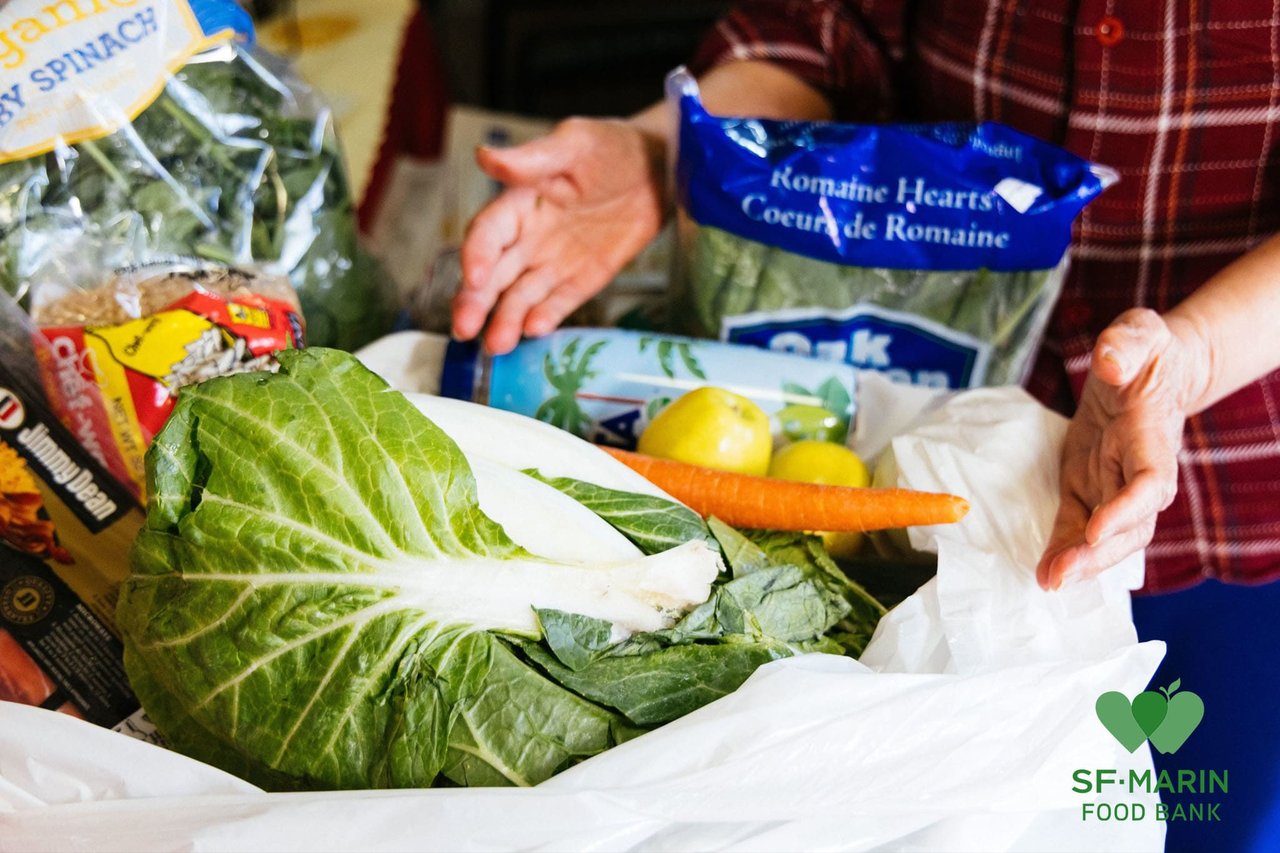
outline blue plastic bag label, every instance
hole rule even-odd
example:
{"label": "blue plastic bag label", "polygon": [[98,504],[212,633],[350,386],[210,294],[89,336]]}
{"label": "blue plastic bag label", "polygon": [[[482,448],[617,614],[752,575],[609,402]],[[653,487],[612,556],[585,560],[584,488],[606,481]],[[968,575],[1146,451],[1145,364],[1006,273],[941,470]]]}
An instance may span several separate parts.
{"label": "blue plastic bag label", "polygon": [[914,315],[862,303],[848,310],[796,309],[740,315],[725,318],[721,337],[726,341],[848,363],[857,368],[881,371],[896,381],[943,389],[965,389],[983,384],[991,348],[989,344],[945,326]]}
{"label": "blue plastic bag label", "polygon": [[669,84],[678,90],[681,112],[677,182],[681,203],[697,223],[816,259],[851,266],[930,270],[1036,270],[1056,267],[1068,245],[1074,216],[1112,180],[1111,172],[1057,147],[999,124],[864,125],[715,117],[704,110],[692,79],[677,71]]}

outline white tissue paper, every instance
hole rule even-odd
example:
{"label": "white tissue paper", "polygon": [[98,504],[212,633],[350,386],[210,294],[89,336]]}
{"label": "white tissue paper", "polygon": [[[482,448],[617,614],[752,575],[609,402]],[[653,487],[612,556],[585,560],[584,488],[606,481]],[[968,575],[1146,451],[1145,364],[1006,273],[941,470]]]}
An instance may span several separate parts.
{"label": "white tissue paper", "polygon": [[819,654],[779,661],[760,668],[738,691],[675,722],[597,756],[532,789],[456,789],[270,794],[182,756],[57,713],[0,702],[0,851],[523,850],[1159,850],[1164,826],[1154,819],[1156,795],[1124,792],[1123,801],[1146,805],[1146,820],[1122,822],[1082,818],[1085,803],[1118,801],[1116,795],[1076,794],[1072,774],[1077,769],[1151,770],[1147,746],[1130,755],[1103,727],[1093,711],[1098,695],[1114,689],[1131,696],[1143,689],[1164,653],[1160,643],[1138,643],[1129,608],[1129,590],[1142,581],[1140,554],[1096,578],[1047,594],[1035,584],[1034,568],[1056,509],[1057,456],[1066,423],[1015,388],[979,390],[943,397],[903,393],[875,375],[865,375],[859,392],[860,428],[852,443],[870,456],[892,446],[903,487],[961,493],[973,507],[959,525],[912,531],[913,547],[938,551],[938,575],[885,616],[860,662]]}

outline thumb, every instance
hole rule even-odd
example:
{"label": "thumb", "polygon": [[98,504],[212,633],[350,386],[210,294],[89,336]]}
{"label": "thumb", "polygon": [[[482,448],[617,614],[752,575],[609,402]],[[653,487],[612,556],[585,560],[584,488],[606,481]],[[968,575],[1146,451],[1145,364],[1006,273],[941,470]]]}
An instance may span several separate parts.
{"label": "thumb", "polygon": [[476,160],[481,169],[491,177],[509,186],[532,185],[563,172],[573,160],[573,148],[571,142],[563,135],[556,132],[524,144],[508,148],[496,148],[481,146],[476,149]]}
{"label": "thumb", "polygon": [[1166,324],[1159,314],[1149,309],[1133,309],[1122,314],[1100,334],[1093,350],[1092,371],[1101,381],[1112,386],[1121,386],[1133,381],[1158,353],[1168,345],[1171,334]]}

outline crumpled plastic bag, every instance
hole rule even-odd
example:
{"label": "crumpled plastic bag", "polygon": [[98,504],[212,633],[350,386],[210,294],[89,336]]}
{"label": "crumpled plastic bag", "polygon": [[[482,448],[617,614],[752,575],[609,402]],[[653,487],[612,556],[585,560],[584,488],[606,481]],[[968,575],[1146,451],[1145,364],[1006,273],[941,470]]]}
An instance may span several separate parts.
{"label": "crumpled plastic bag", "polygon": [[902,386],[870,371],[859,373],[859,407],[878,416],[860,418],[850,443],[868,460],[892,449],[900,486],[960,494],[970,499],[972,509],[961,524],[909,529],[912,548],[939,554],[939,574],[884,619],[861,661],[881,671],[963,673],[1056,659],[1089,660],[1137,641],[1129,608],[1129,590],[1142,586],[1143,555],[1134,555],[1092,582],[1069,584],[1055,593],[1041,592],[1033,573],[1050,533],[1057,505],[1059,452],[1068,422],[1017,388],[979,389],[955,395]]}
{"label": "crumpled plastic bag", "polygon": [[1144,688],[1164,652],[1160,643],[1137,643],[1127,592],[1142,580],[1140,554],[1101,576],[1049,594],[1036,587],[1032,570],[1054,510],[1057,459],[1064,423],[1017,389],[991,389],[892,409],[893,394],[882,394],[880,418],[912,426],[892,440],[904,485],[964,493],[974,506],[968,518],[954,527],[913,532],[913,545],[938,549],[938,576],[885,616],[861,661],[815,654],[762,666],[738,691],[660,729],[576,766],[534,789],[457,789],[269,794],[188,759],[54,713],[0,702],[0,851],[39,850],[799,850],[1158,850],[1163,845],[1163,824],[1153,820],[1155,794],[1124,796],[1147,806],[1148,820],[1124,823],[1082,820],[1082,806],[1094,797],[1072,792],[1075,768],[1152,769],[1146,746],[1129,755],[1104,729],[1093,712],[1097,695],[1113,689],[1131,695]]}

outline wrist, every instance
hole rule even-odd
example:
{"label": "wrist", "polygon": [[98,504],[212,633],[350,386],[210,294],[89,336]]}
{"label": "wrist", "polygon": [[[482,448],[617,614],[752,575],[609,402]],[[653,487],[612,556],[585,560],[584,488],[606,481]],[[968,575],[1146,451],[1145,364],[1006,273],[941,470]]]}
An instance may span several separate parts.
{"label": "wrist", "polygon": [[665,149],[675,130],[676,118],[671,104],[664,100],[656,102],[643,110],[624,119],[625,122],[640,132],[651,144],[658,145]]}
{"label": "wrist", "polygon": [[1180,312],[1176,309],[1163,316],[1164,321],[1172,336],[1182,368],[1180,372],[1184,378],[1178,393],[1179,405],[1187,415],[1195,414],[1208,407],[1212,400],[1212,392],[1216,370],[1215,348],[1209,328],[1195,313]]}
{"label": "wrist", "polygon": [[674,105],[666,101],[660,101],[622,121],[638,133],[644,146],[654,185],[658,191],[663,221],[671,214],[673,192],[673,175],[670,160],[677,130],[677,117]]}

